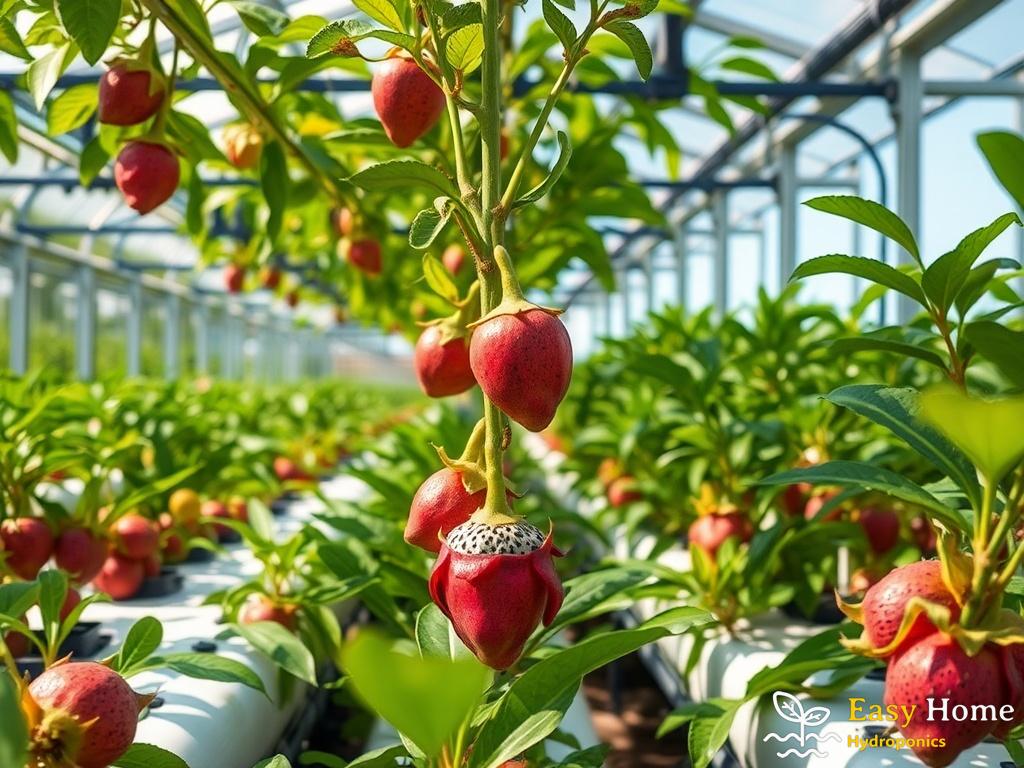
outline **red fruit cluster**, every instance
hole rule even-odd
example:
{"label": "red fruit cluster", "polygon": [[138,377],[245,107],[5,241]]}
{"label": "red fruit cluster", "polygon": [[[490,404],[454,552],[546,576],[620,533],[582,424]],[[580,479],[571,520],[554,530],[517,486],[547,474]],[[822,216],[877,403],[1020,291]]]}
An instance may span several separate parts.
{"label": "red fruit cluster", "polygon": [[155,522],[137,514],[128,514],[116,521],[110,531],[114,547],[93,580],[93,586],[99,591],[106,593],[116,600],[124,600],[135,596],[140,590],[147,575],[159,575],[160,563],[159,549],[160,543],[160,526]]}
{"label": "red fruit cluster", "polygon": [[0,541],[6,554],[5,567],[15,575],[22,579],[29,580],[35,579],[40,570],[51,557],[54,547],[54,536],[48,524],[40,518],[32,517],[22,517],[4,520],[0,525]]}
{"label": "red fruit cluster", "polygon": [[165,202],[172,196],[180,181],[180,168],[177,156],[165,145],[148,141],[136,140],[128,143],[122,148],[115,162],[114,173],[115,182],[129,206],[141,214],[146,214]]}
{"label": "red fruit cluster", "polygon": [[414,369],[421,388],[426,395],[437,398],[463,393],[477,384],[470,363],[468,340],[462,336],[454,336],[446,341],[442,326],[434,324],[424,329],[416,343],[414,354]]}
{"label": "red fruit cluster", "polygon": [[444,94],[432,79],[411,59],[403,57],[393,57],[384,62],[372,76],[371,90],[375,109],[387,136],[397,147],[404,148],[409,146],[426,133],[435,125],[445,107]]}
{"label": "red fruit cluster", "polygon": [[88,529],[80,527],[73,527],[65,530],[57,539],[54,551],[54,561],[58,567],[68,573],[72,583],[82,584],[90,582],[100,572],[109,550],[109,540]]}

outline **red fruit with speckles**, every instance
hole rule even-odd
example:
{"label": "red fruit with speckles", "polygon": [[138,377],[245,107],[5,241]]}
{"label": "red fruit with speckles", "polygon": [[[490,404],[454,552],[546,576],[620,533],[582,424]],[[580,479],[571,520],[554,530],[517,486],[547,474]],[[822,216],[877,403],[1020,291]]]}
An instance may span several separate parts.
{"label": "red fruit with speckles", "polygon": [[912,749],[919,759],[927,765],[936,768],[950,765],[962,751],[977,744],[993,732],[996,725],[995,721],[975,718],[959,721],[950,716],[943,718],[937,712],[934,720],[930,720],[929,701],[946,704],[947,712],[963,706],[969,714],[973,706],[993,706],[997,709],[1007,701],[1008,694],[1000,655],[990,646],[985,646],[975,657],[970,657],[955,640],[942,633],[937,632],[911,645],[890,663],[886,677],[884,701],[887,707],[917,707],[915,715],[908,724],[899,723],[901,734],[909,740],[921,740]]}
{"label": "red fruit with speckles", "polygon": [[0,538],[7,555],[5,562],[6,567],[21,579],[34,580],[43,566],[52,556],[54,545],[54,537],[47,523],[39,518],[27,517],[4,520],[0,525]]}
{"label": "red fruit with speckles", "polygon": [[532,432],[539,432],[550,424],[569,387],[573,361],[571,343],[567,329],[556,316],[538,307],[521,313],[497,315],[483,321],[474,329],[470,345],[470,364],[477,381],[488,398],[511,418]]}
{"label": "red fruit with speckles", "polygon": [[404,535],[405,541],[427,551],[437,553],[441,548],[441,537],[447,536],[450,531],[468,520],[473,513],[483,505],[486,495],[486,489],[471,494],[465,489],[461,473],[445,467],[430,475],[421,485],[413,498]]}
{"label": "red fruit with speckles", "polygon": [[84,584],[92,580],[101,568],[108,554],[109,542],[104,538],[85,528],[71,528],[64,531],[57,539],[54,550],[54,559],[57,567],[67,572],[73,583]]}
{"label": "red fruit with speckles", "polygon": [[689,545],[699,547],[711,559],[715,558],[720,547],[730,538],[734,538],[743,544],[751,539],[753,532],[749,519],[735,512],[730,513],[701,515],[689,526],[688,533]]}
{"label": "red fruit with speckles", "polygon": [[890,509],[869,508],[860,511],[858,521],[868,540],[871,550],[877,554],[883,554],[893,549],[899,541],[900,529],[900,520],[898,515]]}
{"label": "red fruit with speckles", "polygon": [[609,504],[612,508],[620,508],[632,503],[642,501],[644,497],[642,492],[635,488],[635,478],[628,475],[624,475],[612,480],[607,489],[607,497]]}
{"label": "red fruit with speckles", "polygon": [[264,621],[277,623],[289,630],[295,630],[297,620],[297,608],[293,605],[279,605],[263,595],[258,598],[247,601],[239,610],[238,621],[243,624],[249,624]]}
{"label": "red fruit with speckles", "polygon": [[[936,559],[913,563],[894,569],[876,584],[869,588],[861,604],[865,639],[875,648],[887,647],[896,637],[910,599],[915,596],[949,608],[954,621],[959,617],[960,609],[953,595],[942,579],[940,562]],[[895,651],[896,655],[913,644],[937,631],[933,624],[922,614],[916,618],[907,636]]]}
{"label": "red fruit with speckles", "polygon": [[177,156],[165,145],[139,140],[128,142],[122,149],[115,162],[114,173],[115,182],[125,199],[126,204],[141,214],[146,214],[170,199],[177,188],[180,178],[180,168]]}
{"label": "red fruit with speckles", "polygon": [[447,247],[442,255],[442,262],[445,267],[451,274],[456,275],[460,272],[464,264],[466,254],[464,248],[457,244],[452,244]]}
{"label": "red fruit with speckles", "polygon": [[443,329],[437,325],[431,325],[424,329],[416,343],[414,354],[414,367],[420,386],[424,393],[431,397],[445,397],[465,392],[477,383],[471,367],[468,342],[465,337],[455,337],[442,344]]}
{"label": "red fruit with speckles", "polygon": [[380,65],[372,77],[371,89],[375,110],[389,139],[400,148],[408,147],[432,128],[437,122],[445,106],[444,94],[436,84],[413,60],[403,57],[392,57]]}
{"label": "red fruit with speckles", "polygon": [[41,710],[41,716],[31,733],[31,764],[60,766],[73,765],[79,768],[106,768],[123,755],[134,741],[139,713],[151,697],[138,696],[120,675],[104,665],[93,662],[74,662],[53,665],[28,685],[28,693]]}
{"label": "red fruit with speckles", "polygon": [[142,560],[130,558],[114,551],[106,560],[100,572],[92,582],[97,591],[106,592],[113,600],[123,600],[131,598],[139,592],[145,577],[145,567]]}
{"label": "red fruit with speckles", "polygon": [[162,85],[152,89],[153,75],[148,69],[131,69],[122,61],[110,67],[101,77],[99,84],[97,118],[99,122],[111,125],[125,126],[138,124],[153,116],[159,108],[164,96],[164,90]]}
{"label": "red fruit with speckles", "polygon": [[156,523],[138,514],[129,514],[119,519],[113,527],[112,532],[117,550],[122,554],[133,559],[142,560],[152,555],[157,551],[159,544],[159,528]]}
{"label": "red fruit with speckles", "polygon": [[380,244],[375,240],[367,238],[355,240],[349,243],[345,253],[345,257],[349,264],[367,274],[375,276],[380,274],[382,267]]}
{"label": "red fruit with speckles", "polygon": [[230,293],[236,294],[242,291],[246,273],[245,267],[232,263],[227,266],[224,271],[224,279],[226,290]]}

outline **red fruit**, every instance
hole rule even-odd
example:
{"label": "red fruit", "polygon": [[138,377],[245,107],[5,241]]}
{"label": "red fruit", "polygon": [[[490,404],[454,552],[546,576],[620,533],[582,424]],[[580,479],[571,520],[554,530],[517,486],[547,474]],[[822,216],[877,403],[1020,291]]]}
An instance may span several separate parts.
{"label": "red fruit", "polygon": [[858,521],[865,533],[872,551],[879,555],[885,553],[894,548],[899,540],[900,532],[900,520],[898,515],[890,509],[869,508],[860,511]]}
{"label": "red fruit", "polygon": [[119,519],[115,524],[112,532],[116,547],[121,554],[134,559],[141,560],[153,555],[157,551],[159,544],[159,528],[157,524],[150,520],[137,514],[129,514]]}
{"label": "red fruit", "polygon": [[131,598],[139,592],[145,577],[145,566],[141,560],[129,558],[115,551],[106,560],[100,572],[93,581],[93,586],[99,591],[106,593],[115,600],[123,600]]}
{"label": "red fruit", "polygon": [[[959,617],[960,609],[955,598],[942,580],[940,562],[936,560],[925,560],[905,565],[893,570],[868,590],[861,604],[865,637],[875,649],[888,646],[895,638],[903,620],[907,604],[911,598],[918,597],[949,608],[954,621]],[[906,638],[894,652],[898,654],[918,641],[936,632],[934,625],[922,614],[916,618]]]}
{"label": "red fruit", "polygon": [[67,591],[65,599],[60,611],[59,616],[61,621],[65,620],[81,601],[81,595],[75,588],[69,587]]}
{"label": "red fruit", "polygon": [[162,571],[162,561],[159,554],[153,554],[146,558],[142,562],[143,566],[144,578],[156,578],[160,576]]}
{"label": "red fruit", "polygon": [[373,75],[371,89],[375,109],[385,131],[392,143],[401,148],[408,147],[432,128],[436,123],[445,107],[444,94],[431,78],[411,59],[402,57],[393,57],[384,62]]}
{"label": "red fruit", "polygon": [[257,599],[248,601],[239,609],[238,621],[243,624],[249,624],[264,621],[275,622],[290,630],[295,630],[297,619],[296,613],[297,609],[295,605],[283,605],[277,604],[267,597],[261,596]]}
{"label": "red fruit", "polygon": [[469,346],[466,337],[455,337],[443,343],[443,329],[438,325],[432,325],[425,328],[416,343],[414,354],[414,368],[421,388],[428,396],[438,398],[457,394],[467,391],[477,383],[470,365]]}
{"label": "red fruit", "polygon": [[[28,638],[17,632],[12,631],[3,635],[0,639],[7,647],[8,651],[13,658],[19,658],[28,655],[33,649]],[[24,622],[26,617],[20,618]]]}
{"label": "red fruit", "polygon": [[[975,745],[993,732],[997,723],[992,719],[983,719],[970,713],[973,706],[995,708],[997,718],[999,707],[1005,703],[1008,696],[999,654],[987,645],[974,657],[969,657],[955,640],[942,633],[936,632],[912,645],[890,663],[887,674],[884,701],[887,706],[918,707],[909,724],[899,723],[898,727],[905,738],[921,741],[911,748],[922,762],[933,767],[948,766],[964,750]],[[929,699],[937,706],[945,701],[947,717],[936,711],[934,720],[929,720],[930,712]],[[966,718],[959,721],[953,717],[959,707],[966,707]]]}
{"label": "red fruit", "polygon": [[[813,496],[807,500],[804,510],[804,516],[806,520],[812,520],[817,517],[822,508],[838,494],[833,491],[829,491]],[[840,507],[835,507],[820,520],[827,522],[833,522],[838,521],[842,513]]]}
{"label": "red fruit", "polygon": [[913,519],[910,524],[911,532],[914,542],[920,550],[926,556],[932,556],[936,553],[937,541],[937,536],[935,530],[926,517],[922,516],[918,516]]}
{"label": "red fruit", "polygon": [[1009,646],[996,648],[1001,656],[1008,694],[1007,703],[1014,706],[1014,715],[1011,721],[998,724],[994,730],[994,737],[1005,741],[1010,731],[1024,723],[1024,644],[1016,644]]}
{"label": "red fruit", "polygon": [[688,537],[690,545],[700,547],[711,560],[715,558],[719,549],[728,538],[735,538],[744,543],[749,541],[753,532],[750,520],[736,512],[702,515],[691,524],[688,530]]}
{"label": "red fruit", "polygon": [[606,488],[612,484],[616,479],[622,476],[622,469],[618,460],[612,457],[608,457],[603,459],[598,468],[596,473],[599,480]]}
{"label": "red fruit", "polygon": [[442,262],[446,269],[453,275],[457,275],[461,270],[465,260],[465,251],[459,244],[452,244],[447,247],[442,255]]}
{"label": "red fruit", "polygon": [[223,136],[225,147],[225,154],[229,162],[238,169],[248,169],[254,167],[259,161],[263,144],[263,138],[259,131],[249,123],[241,123],[227,126],[224,130]]}
{"label": "red fruit", "polygon": [[261,287],[267,290],[276,290],[280,284],[281,280],[281,271],[272,267],[264,267],[259,274],[259,279]]}
{"label": "red fruit", "polygon": [[127,205],[142,214],[146,214],[165,202],[172,196],[178,186],[180,175],[179,161],[176,155],[164,145],[140,140],[134,140],[125,145],[116,159],[114,171],[115,183],[123,195]]}
{"label": "red fruit", "polygon": [[302,469],[292,460],[285,457],[276,457],[273,466],[275,474],[280,481],[310,482],[313,479],[311,475]]}
{"label": "red fruit", "polygon": [[786,513],[793,516],[799,516],[805,511],[808,500],[813,488],[809,483],[801,482],[787,486],[780,497],[783,508]]}
{"label": "red fruit", "polygon": [[642,492],[635,489],[635,478],[629,475],[624,475],[617,478],[610,483],[607,489],[607,496],[609,504],[612,508],[620,508],[632,503],[642,501],[644,497]]}
{"label": "red fruit", "polygon": [[550,424],[560,403],[569,387],[573,363],[571,343],[567,329],[557,317],[538,307],[517,314],[497,315],[483,321],[473,332],[470,345],[470,361],[472,370],[485,395],[511,418],[532,432],[539,432]]}
{"label": "red fruit", "polygon": [[181,562],[187,555],[187,551],[185,542],[179,533],[173,532],[163,538],[162,549],[162,554],[165,560],[170,563],[174,563]]}
{"label": "red fruit", "polygon": [[247,523],[249,518],[247,502],[244,498],[237,496],[232,496],[227,503],[227,507],[230,518],[240,522]]}
{"label": "red fruit", "polygon": [[349,244],[345,255],[348,262],[354,267],[369,275],[379,275],[382,269],[380,244],[376,240],[365,238],[353,241]]}
{"label": "red fruit", "polygon": [[[230,518],[230,514],[227,505],[222,502],[215,500],[208,500],[203,503],[202,510],[202,514],[207,517],[224,518]],[[231,531],[228,527],[220,524],[215,524],[214,529],[219,539],[224,537],[230,535]]]}
{"label": "red fruit", "polygon": [[140,711],[148,701],[148,697],[139,697],[121,676],[104,665],[93,662],[75,662],[55,665],[46,670],[29,685],[28,692],[42,711],[41,721],[31,732],[31,754],[39,765],[74,765],[78,768],[107,768],[125,753],[134,740]]}
{"label": "red fruit", "polygon": [[471,515],[484,504],[486,489],[471,494],[466,491],[461,474],[445,466],[431,475],[421,485],[413,498],[404,536],[406,542],[430,552],[438,553],[441,548],[441,537],[446,537],[452,529],[468,521]]}
{"label": "red fruit", "polygon": [[564,591],[554,568],[553,557],[560,554],[536,527],[522,521],[500,525],[492,525],[471,520],[454,529],[448,536],[432,571],[429,584],[432,599],[449,619],[461,640],[485,664],[497,670],[507,669],[518,660],[529,637],[541,621],[546,627],[553,621],[563,603]]}
{"label": "red fruit", "polygon": [[164,99],[164,90],[161,86],[151,93],[152,73],[146,69],[129,70],[124,63],[116,63],[101,76],[99,84],[98,101],[98,122],[112,125],[125,126],[141,123],[156,113]]}
{"label": "red fruit", "polygon": [[57,539],[54,551],[54,559],[57,567],[67,572],[74,583],[83,584],[92,580],[99,571],[108,553],[109,543],[106,539],[85,528],[71,528],[64,531]]}
{"label": "red fruit", "polygon": [[246,273],[245,267],[232,263],[224,269],[224,276],[225,286],[228,292],[233,293],[240,293],[243,287]]}
{"label": "red fruit", "polygon": [[50,528],[44,520],[32,516],[4,520],[0,525],[0,539],[7,554],[5,562],[7,568],[20,578],[27,580],[34,580],[41,569],[53,554],[54,538]]}

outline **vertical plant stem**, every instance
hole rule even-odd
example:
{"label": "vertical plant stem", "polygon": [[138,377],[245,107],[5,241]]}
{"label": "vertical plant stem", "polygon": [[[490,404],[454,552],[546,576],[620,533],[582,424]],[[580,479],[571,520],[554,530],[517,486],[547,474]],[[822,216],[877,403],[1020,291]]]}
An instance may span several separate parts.
{"label": "vertical plant stem", "polygon": [[974,569],[969,597],[961,615],[961,622],[964,627],[971,628],[981,622],[991,603],[988,592],[996,561],[994,557],[989,556],[989,539],[990,525],[997,489],[995,484],[986,477],[980,513],[975,522],[974,551]]}

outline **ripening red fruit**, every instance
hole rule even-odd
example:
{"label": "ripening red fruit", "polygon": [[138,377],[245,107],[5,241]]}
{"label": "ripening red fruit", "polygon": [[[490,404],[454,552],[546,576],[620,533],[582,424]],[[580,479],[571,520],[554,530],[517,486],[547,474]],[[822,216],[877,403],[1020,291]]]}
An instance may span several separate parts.
{"label": "ripening red fruit", "polygon": [[127,557],[138,560],[144,559],[152,555],[157,551],[159,543],[159,529],[156,523],[138,514],[130,514],[121,518],[114,524],[112,532],[116,547],[119,552]]}
{"label": "ripening red fruit", "polygon": [[465,392],[477,383],[470,365],[468,340],[464,337],[455,337],[442,344],[443,329],[438,325],[430,325],[423,330],[415,346],[414,357],[414,367],[420,387],[426,395],[437,398],[449,396]]}
{"label": "ripening red fruit", "polygon": [[532,432],[539,432],[550,424],[560,403],[568,390],[573,364],[571,342],[566,328],[556,316],[539,307],[518,313],[498,315],[482,321],[474,330],[470,345],[470,361],[472,370],[485,395],[503,412]]}
{"label": "ripening red fruit", "polygon": [[50,558],[53,552],[54,538],[50,528],[43,519],[32,517],[21,517],[4,520],[0,525],[0,539],[7,554],[5,562],[6,567],[21,579],[34,580],[43,566]]}
{"label": "ripening red fruit", "polygon": [[231,293],[236,294],[242,291],[246,273],[245,267],[231,262],[224,270],[224,279],[226,290]]}
{"label": "ripening red fruit", "polygon": [[227,503],[227,507],[230,518],[240,522],[247,523],[249,518],[247,502],[245,498],[238,496],[231,496]]}
{"label": "ripening red fruit", "polygon": [[642,492],[635,488],[635,478],[628,475],[624,475],[617,478],[610,483],[607,489],[607,497],[609,504],[612,508],[620,508],[632,503],[642,501],[644,497]]}
{"label": "ripening red fruit", "polygon": [[379,275],[382,269],[381,248],[379,243],[375,239],[364,238],[351,241],[346,249],[345,257],[350,265],[371,276]]}
{"label": "ripening red fruit", "polygon": [[282,605],[276,603],[266,596],[259,596],[258,598],[247,601],[239,610],[238,619],[239,623],[248,624],[264,621],[275,622],[290,630],[295,630],[297,623],[297,607],[293,605]]}
{"label": "ripening red fruit", "polygon": [[145,579],[157,578],[161,575],[162,569],[162,559],[160,554],[156,553],[142,560],[144,576]]}
{"label": "ripening red fruit", "polygon": [[1010,731],[1024,723],[1024,644],[1016,644],[1003,647],[998,646],[994,649],[1000,654],[1007,687],[1007,703],[1014,706],[1014,715],[1011,721],[997,724],[993,735],[1001,741],[1005,741]]}
{"label": "ripening red fruit", "polygon": [[561,554],[553,547],[550,536],[546,537],[535,527],[523,521],[498,525],[471,520],[450,531],[432,571],[429,584],[432,599],[450,620],[458,636],[482,663],[499,670],[507,669],[518,660],[529,637],[541,622],[546,626],[553,621],[562,604],[564,593],[553,563],[553,557]]}
{"label": "ripening red fruit", "polygon": [[67,572],[73,583],[84,584],[92,580],[99,571],[107,557],[109,542],[104,538],[85,528],[69,528],[58,536],[54,550],[54,559],[57,567]]}
{"label": "ripening red fruit", "polygon": [[894,548],[899,541],[900,531],[900,518],[893,510],[869,507],[860,511],[858,521],[866,536],[873,552],[877,554],[883,554]]}
{"label": "ripening red fruit", "polygon": [[116,159],[114,170],[115,183],[123,195],[127,205],[142,214],[146,214],[170,199],[177,188],[181,176],[178,157],[165,145],[135,139],[124,146]]}
{"label": "ripening red fruit", "polygon": [[124,600],[135,596],[141,588],[145,575],[145,570],[143,561],[127,557],[117,552],[112,552],[92,583],[97,591],[106,592],[113,600]]}
{"label": "ripening red fruit", "polygon": [[616,458],[611,457],[607,457],[601,461],[596,473],[599,480],[606,488],[610,486],[613,481],[622,476],[623,472],[620,463]]}
{"label": "ripening red fruit", "polygon": [[31,730],[31,765],[74,765],[78,768],[105,768],[118,760],[134,742],[139,714],[151,697],[139,697],[118,673],[97,662],[71,662],[53,665],[28,685],[28,693],[41,710],[40,722]]}
{"label": "ripening red fruit", "polygon": [[263,138],[259,131],[252,125],[248,123],[228,125],[224,130],[223,135],[226,156],[231,165],[239,169],[248,169],[254,167],[259,161],[263,144]]}
{"label": "ripening red fruit", "polygon": [[[962,751],[975,745],[995,731],[996,722],[971,716],[971,708],[977,706],[998,708],[1007,701],[1008,692],[999,654],[989,646],[984,646],[976,656],[970,657],[954,639],[940,632],[935,632],[912,645],[892,660],[887,671],[884,701],[887,707],[917,707],[915,716],[909,719],[909,724],[899,723],[898,727],[904,737],[914,741],[913,751],[926,765],[938,768],[950,765]],[[948,713],[958,707],[966,707],[967,719],[958,721],[950,714],[930,720],[930,702],[945,704]]]}
{"label": "ripening red fruit", "polygon": [[447,247],[442,255],[442,262],[446,269],[453,275],[457,275],[461,270],[465,261],[466,254],[464,248],[457,244],[452,244]]}
{"label": "ripening red fruit", "polygon": [[413,60],[403,57],[393,57],[382,63],[372,77],[371,89],[375,109],[388,137],[397,147],[406,148],[426,133],[436,124],[445,107],[444,94],[432,79]]}
{"label": "ripening red fruit", "polygon": [[60,621],[64,621],[70,614],[81,602],[81,596],[77,589],[69,587],[66,593],[65,599],[59,612]]}
{"label": "ripening red fruit", "polygon": [[743,544],[751,539],[753,532],[749,519],[735,512],[728,513],[703,515],[697,518],[690,526],[688,530],[688,537],[690,545],[699,547],[711,560],[715,558],[720,547],[730,538],[734,538]]}
{"label": "ripening red fruit", "polygon": [[311,475],[300,467],[293,461],[286,457],[275,457],[273,467],[275,474],[280,481],[310,482],[314,479]]}
{"label": "ripening red fruit", "polygon": [[164,97],[164,87],[156,87],[151,94],[152,75],[150,71],[145,69],[129,69],[124,62],[117,62],[101,76],[99,84],[97,118],[99,122],[112,125],[125,126],[141,123],[154,115],[160,107]]}
{"label": "ripening red fruit", "polygon": [[[228,519],[231,517],[227,505],[220,501],[216,500],[206,500],[202,506],[202,516]],[[218,523],[213,525],[217,538],[221,539],[231,534],[231,531],[228,527]]]}
{"label": "ripening red fruit", "polygon": [[446,466],[434,473],[421,484],[412,501],[404,536],[406,542],[430,552],[438,553],[441,548],[441,537],[445,537],[454,528],[468,521],[471,515],[482,506],[486,497],[486,489],[471,494],[466,490],[460,473]]}
{"label": "ripening red fruit", "polygon": [[[915,596],[949,608],[954,621],[959,617],[960,609],[954,596],[942,579],[941,565],[938,560],[920,561],[896,568],[869,589],[860,605],[862,612],[864,628],[864,638],[875,648],[887,647],[895,639],[904,617],[908,601]],[[895,656],[919,640],[936,632],[936,628],[922,613],[915,620],[907,636],[895,651]]]}
{"label": "ripening red fruit", "polygon": [[259,277],[261,287],[267,290],[276,290],[280,284],[281,280],[281,271],[272,267],[265,267],[260,270]]}
{"label": "ripening red fruit", "polygon": [[806,508],[810,495],[814,488],[808,483],[802,482],[789,485],[784,490],[780,497],[782,506],[785,512],[792,516],[799,516],[803,514]]}

